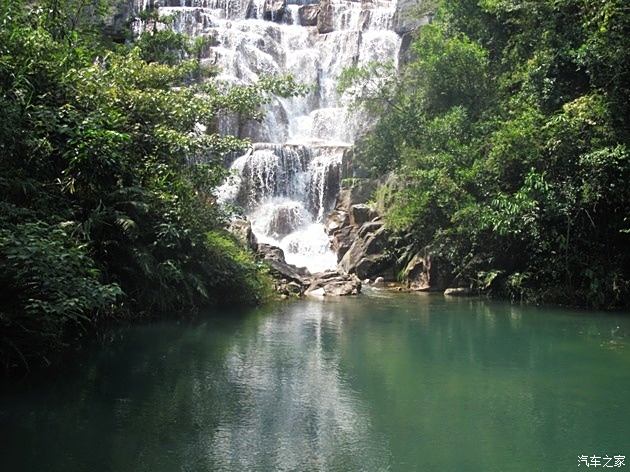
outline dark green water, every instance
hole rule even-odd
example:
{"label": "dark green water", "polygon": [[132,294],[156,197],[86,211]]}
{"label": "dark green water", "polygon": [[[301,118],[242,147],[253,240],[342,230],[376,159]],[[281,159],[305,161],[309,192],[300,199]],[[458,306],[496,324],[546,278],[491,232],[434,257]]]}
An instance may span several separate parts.
{"label": "dark green water", "polygon": [[115,331],[112,341],[85,354],[82,366],[56,379],[12,388],[0,395],[0,468],[4,471],[301,471],[314,470],[337,471],[492,471],[577,470],[579,455],[630,455],[630,316],[519,307],[468,300],[446,300],[440,295],[398,295],[392,297],[368,296],[356,299],[288,303],[240,316],[210,316],[195,325],[163,323]]}

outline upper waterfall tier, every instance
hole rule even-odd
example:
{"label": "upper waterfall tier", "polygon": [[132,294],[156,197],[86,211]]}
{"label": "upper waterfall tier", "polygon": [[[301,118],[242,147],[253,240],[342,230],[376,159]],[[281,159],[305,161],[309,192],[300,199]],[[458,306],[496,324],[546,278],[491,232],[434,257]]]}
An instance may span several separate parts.
{"label": "upper waterfall tier", "polygon": [[280,142],[307,143],[335,142],[341,144],[351,144],[367,123],[366,117],[347,113],[347,106],[353,97],[339,95],[337,91],[338,77],[345,68],[375,61],[390,61],[396,64],[401,41],[400,36],[391,30],[396,12],[396,1],[363,2],[343,1],[323,1],[318,4],[288,4],[280,0],[168,0],[160,3],[159,15],[172,17],[172,28],[187,35],[211,37],[212,47],[208,48],[203,59],[205,63],[218,66],[221,72],[219,79],[230,83],[243,84],[252,83],[264,76],[291,74],[298,80],[312,87],[312,91],[304,97],[275,100],[268,108],[265,122],[242,121],[235,117],[226,117],[221,124],[222,132],[250,138],[256,142]]}
{"label": "upper waterfall tier", "polygon": [[[416,0],[322,0],[318,2],[306,0],[137,0],[141,9],[157,7],[160,17],[170,16],[169,27],[191,36],[206,36],[210,45],[203,53],[202,62],[219,68],[218,80],[233,84],[251,84],[266,76],[290,75],[311,89],[306,95],[289,99],[277,98],[267,105],[263,122],[244,120],[237,115],[223,116],[219,123],[219,132],[251,139],[255,143],[249,151],[235,160],[231,166],[234,176],[219,189],[219,200],[230,200],[244,208],[259,239],[280,246],[284,251],[288,262],[318,271],[334,267],[336,262],[322,224],[338,193],[344,167],[344,150],[370,127],[370,118],[348,107],[356,97],[337,92],[338,77],[347,67],[367,65],[371,62],[390,62],[397,67],[402,35],[408,26],[402,12],[414,5]],[[139,22],[140,31],[146,26]]]}

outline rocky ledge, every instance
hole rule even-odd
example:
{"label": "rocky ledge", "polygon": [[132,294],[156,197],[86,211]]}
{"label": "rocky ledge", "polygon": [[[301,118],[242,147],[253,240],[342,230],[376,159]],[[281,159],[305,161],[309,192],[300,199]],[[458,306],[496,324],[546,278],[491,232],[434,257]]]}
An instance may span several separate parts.
{"label": "rocky ledge", "polygon": [[258,243],[252,230],[250,222],[244,219],[236,219],[231,224],[229,229],[243,246],[247,247],[266,263],[274,280],[274,288],[281,298],[308,296],[337,296],[358,295],[361,291],[361,282],[356,275],[335,271],[328,271],[320,273],[310,273],[306,268],[293,265],[286,262],[285,255],[281,248],[266,243]]}

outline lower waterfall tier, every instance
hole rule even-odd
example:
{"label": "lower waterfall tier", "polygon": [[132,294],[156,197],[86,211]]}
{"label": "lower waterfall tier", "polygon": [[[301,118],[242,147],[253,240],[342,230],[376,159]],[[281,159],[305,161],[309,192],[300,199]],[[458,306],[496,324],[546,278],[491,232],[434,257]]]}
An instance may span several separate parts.
{"label": "lower waterfall tier", "polygon": [[326,215],[332,208],[339,190],[343,172],[345,147],[331,146],[314,146],[262,143],[255,143],[249,151],[234,160],[231,166],[232,175],[219,190],[218,199],[223,202],[233,202],[242,208],[251,222],[253,231],[260,241],[281,247],[285,253],[287,262],[316,272],[334,268],[336,264],[336,256],[330,248],[330,243],[322,224]]}

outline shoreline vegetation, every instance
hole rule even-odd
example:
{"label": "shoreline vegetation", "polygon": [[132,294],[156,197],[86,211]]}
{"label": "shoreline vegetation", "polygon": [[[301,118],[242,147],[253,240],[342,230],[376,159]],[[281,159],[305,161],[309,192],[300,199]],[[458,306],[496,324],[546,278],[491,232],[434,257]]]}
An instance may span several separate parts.
{"label": "shoreline vegetation", "polygon": [[[192,40],[169,29],[150,29],[134,39],[130,22],[112,26],[111,13],[116,1],[7,0],[0,5],[0,207],[0,363],[5,373],[48,367],[93,331],[116,320],[145,320],[160,315],[180,316],[210,305],[256,305],[273,297],[270,270],[225,229],[230,215],[216,203],[213,192],[226,176],[225,156],[248,147],[248,141],[218,133],[218,119],[227,113],[260,121],[262,107],[273,95],[294,96],[307,90],[290,77],[271,77],[249,86],[229,86],[214,81],[218,71],[201,63],[201,52],[210,45],[206,39]],[[630,224],[629,93],[630,13],[620,0],[589,2],[574,0],[532,2],[445,0],[435,5],[437,14],[431,24],[421,28],[399,77],[385,64],[345,71],[340,88],[359,87],[368,92],[360,104],[380,117],[375,129],[360,140],[355,150],[355,168],[384,182],[374,197],[390,229],[419,251],[428,250],[455,282],[501,298],[612,309],[628,306],[630,287]],[[156,25],[155,12],[148,11],[141,18]]]}
{"label": "shoreline vegetation", "polygon": [[197,54],[206,42],[191,40],[168,29],[150,31],[132,41],[130,22],[114,32],[107,24],[114,2],[8,0],[0,6],[0,108],[3,114],[0,127],[0,191],[2,195],[0,217],[0,364],[5,372],[48,366],[60,352],[79,341],[93,327],[117,318],[145,318],[162,314],[183,314],[211,304],[258,304],[270,294],[267,270],[224,229],[228,216],[217,204],[212,192],[225,178],[224,156],[248,146],[248,141],[218,134],[217,119],[229,112],[260,120],[262,106],[272,94],[291,96],[303,89],[290,78],[268,78],[249,86],[229,86],[212,79],[218,71],[202,66]]}
{"label": "shoreline vegetation", "polygon": [[547,0],[532,2],[513,0],[441,0],[430,7],[435,11],[404,55],[400,74],[383,62],[346,70],[340,81],[340,90],[360,90],[364,93],[357,105],[380,117],[374,129],[356,143],[353,162],[356,171],[381,182],[373,202],[402,243],[393,250],[395,259],[408,254],[428,253],[452,287],[463,287],[509,300],[611,309],[627,307],[630,302],[630,25],[630,10],[624,1]]}

